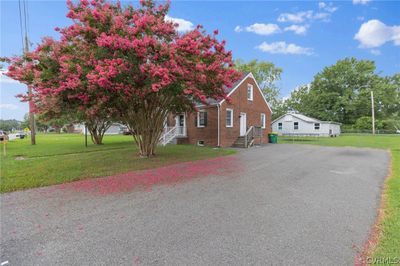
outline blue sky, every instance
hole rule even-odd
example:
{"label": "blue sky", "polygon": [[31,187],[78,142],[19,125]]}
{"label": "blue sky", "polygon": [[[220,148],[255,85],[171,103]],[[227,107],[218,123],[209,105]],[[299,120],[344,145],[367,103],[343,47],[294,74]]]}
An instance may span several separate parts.
{"label": "blue sky", "polygon": [[[209,33],[218,28],[220,38],[226,40],[228,49],[233,51],[234,58],[266,60],[272,62],[283,69],[282,80],[278,83],[282,97],[287,96],[296,86],[309,83],[315,74],[340,59],[352,56],[357,58],[375,60],[378,71],[385,75],[391,75],[400,71],[400,2],[394,1],[353,0],[353,1],[234,1],[172,1],[169,18],[180,23],[180,31],[188,30],[201,23]],[[59,37],[53,28],[67,25],[71,22],[65,17],[66,5],[64,1],[28,1],[29,19],[29,37],[34,46],[45,36]],[[21,55],[22,48],[19,24],[18,1],[1,1],[1,37],[0,56]],[[1,104],[0,102],[1,119],[15,118],[21,120],[28,109],[26,103],[21,103],[13,96],[26,90],[25,86],[2,76],[0,82]],[[132,2],[121,1],[125,4]]]}

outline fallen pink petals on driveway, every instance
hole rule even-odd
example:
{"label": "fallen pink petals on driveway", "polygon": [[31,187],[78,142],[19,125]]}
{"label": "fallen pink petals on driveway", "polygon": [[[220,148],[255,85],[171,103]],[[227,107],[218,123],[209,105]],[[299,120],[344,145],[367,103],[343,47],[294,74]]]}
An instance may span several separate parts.
{"label": "fallen pink petals on driveway", "polygon": [[54,188],[65,190],[69,190],[71,189],[77,191],[103,195],[108,194],[131,191],[140,188],[146,191],[151,191],[153,186],[161,184],[172,185],[182,181],[205,176],[239,172],[240,171],[241,165],[236,156],[229,156],[225,157],[219,157],[211,159],[188,162],[180,163],[142,171],[131,172],[104,177],[88,179],[54,186]]}

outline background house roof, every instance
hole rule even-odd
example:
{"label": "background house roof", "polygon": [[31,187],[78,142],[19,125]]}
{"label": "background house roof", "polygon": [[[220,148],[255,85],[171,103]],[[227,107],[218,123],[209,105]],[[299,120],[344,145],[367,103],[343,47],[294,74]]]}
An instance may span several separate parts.
{"label": "background house roof", "polygon": [[295,117],[306,122],[313,123],[318,123],[323,122],[317,119],[306,116],[302,114],[292,113],[294,114],[289,114],[292,115],[294,117]]}
{"label": "background house roof", "polygon": [[287,113],[279,117],[273,121],[271,122],[274,123],[279,120],[283,117],[287,115],[290,115],[306,122],[311,123],[321,123],[336,124],[340,125],[342,124],[337,122],[331,121],[323,121],[313,118],[306,116],[302,114],[296,113]]}

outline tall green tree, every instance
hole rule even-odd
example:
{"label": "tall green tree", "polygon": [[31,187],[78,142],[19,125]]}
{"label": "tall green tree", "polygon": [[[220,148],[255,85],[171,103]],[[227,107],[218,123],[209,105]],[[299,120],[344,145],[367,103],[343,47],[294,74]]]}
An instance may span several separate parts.
{"label": "tall green tree", "polygon": [[376,67],[374,61],[364,60],[358,60],[354,58],[346,58],[333,65],[325,68],[314,77],[309,89],[301,88],[293,92],[288,102],[289,108],[319,119],[337,121],[346,124],[354,124],[358,118],[362,117],[371,116],[371,91],[374,91],[375,105],[375,113],[377,118],[381,119],[389,117],[399,112],[400,105],[398,87],[398,75],[391,77],[381,77],[376,72]]}
{"label": "tall green tree", "polygon": [[280,68],[275,66],[273,63],[265,61],[259,61],[255,59],[248,62],[247,63],[240,59],[235,60],[235,67],[240,71],[244,73],[251,72],[254,76],[263,92],[266,99],[270,104],[273,109],[277,107],[279,103],[280,90],[276,84],[276,81],[280,80],[282,71],[284,71]]}

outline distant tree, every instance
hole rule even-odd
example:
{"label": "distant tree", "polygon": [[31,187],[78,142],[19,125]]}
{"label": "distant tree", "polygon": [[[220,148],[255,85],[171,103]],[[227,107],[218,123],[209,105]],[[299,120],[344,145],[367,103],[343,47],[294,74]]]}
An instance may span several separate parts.
{"label": "distant tree", "polygon": [[248,62],[247,63],[240,59],[235,60],[235,65],[238,70],[244,73],[249,72],[253,73],[254,76],[263,92],[266,99],[274,109],[279,103],[280,90],[276,84],[276,81],[280,80],[281,76],[282,70],[281,68],[275,66],[273,63],[265,61],[259,61],[255,59]]}
{"label": "distant tree", "polygon": [[[71,123],[71,120],[67,118],[69,117],[67,116],[61,116],[54,118],[44,116],[46,115],[40,114],[35,117],[37,117],[36,122],[40,124],[39,125],[38,128],[42,128],[43,131],[47,131],[50,127],[54,129],[56,133],[61,133],[62,128],[66,125]],[[93,141],[94,143],[96,142],[94,141]]]}
{"label": "distant tree", "polygon": [[[35,114],[35,124],[37,131],[42,132],[46,132],[47,130],[50,126],[47,122],[48,121],[44,121],[41,119],[39,114]],[[24,119],[21,124],[23,129],[27,128],[30,129],[29,116],[28,112],[24,115]]]}
{"label": "distant tree", "polygon": [[302,87],[294,91],[288,101],[289,108],[319,119],[337,121],[346,124],[354,124],[358,118],[362,117],[371,116],[371,101],[370,96],[372,90],[374,93],[376,110],[375,111],[377,119],[381,119],[394,115],[400,109],[400,105],[398,89],[398,76],[388,77],[382,77],[375,73],[376,68],[374,61],[362,60],[358,60],[354,58],[348,58],[340,60],[334,65],[325,68],[315,76],[309,87]]}
{"label": "distant tree", "polygon": [[309,114],[313,111],[310,110],[309,102],[311,101],[310,96],[310,92],[311,86],[309,85],[303,85],[298,87],[291,92],[290,97],[286,100],[286,104],[289,111],[295,111],[306,114]]}
{"label": "distant tree", "polygon": [[277,103],[274,107],[274,109],[272,115],[272,120],[274,120],[287,113],[290,111],[288,104],[288,103],[287,99],[282,99],[277,102]]}
{"label": "distant tree", "polygon": [[1,130],[9,132],[13,130],[20,130],[21,128],[21,121],[20,121],[13,119],[6,120],[0,119],[0,128]]}
{"label": "distant tree", "polygon": [[359,130],[372,130],[372,117],[368,116],[364,116],[357,119],[354,124],[354,127]]}

